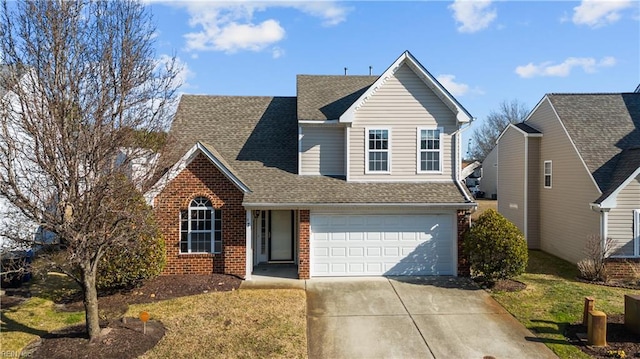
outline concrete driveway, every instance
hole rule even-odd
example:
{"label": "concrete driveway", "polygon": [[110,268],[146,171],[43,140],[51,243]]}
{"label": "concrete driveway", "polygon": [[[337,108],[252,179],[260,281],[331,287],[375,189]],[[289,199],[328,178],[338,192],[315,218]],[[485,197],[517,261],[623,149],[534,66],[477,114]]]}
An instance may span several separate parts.
{"label": "concrete driveway", "polygon": [[307,289],[309,358],[463,358],[558,358],[484,291],[478,289],[466,280],[450,277],[398,277],[394,278],[344,278],[312,279],[307,281]]}

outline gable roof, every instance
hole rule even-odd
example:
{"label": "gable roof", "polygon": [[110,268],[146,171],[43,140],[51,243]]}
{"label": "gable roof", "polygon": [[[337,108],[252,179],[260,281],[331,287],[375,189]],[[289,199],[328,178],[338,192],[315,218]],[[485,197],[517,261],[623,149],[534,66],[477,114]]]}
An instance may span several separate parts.
{"label": "gable roof", "polygon": [[409,51],[405,51],[371,86],[358,97],[340,117],[340,122],[352,122],[356,112],[367,100],[371,96],[405,63],[434,93],[437,96],[447,105],[452,112],[454,112],[459,123],[463,123],[470,122],[473,118],[469,113],[423,66],[413,56]]}
{"label": "gable roof", "polygon": [[317,121],[336,120],[348,109],[351,104],[361,96],[378,77],[374,76],[327,76],[305,75],[297,75],[297,114],[298,120],[310,120]]}
{"label": "gable roof", "polygon": [[599,204],[606,208],[611,208],[615,206],[615,201],[618,194],[624,188],[635,178],[640,174],[640,148],[631,149],[625,150],[618,156],[616,165],[611,178],[609,188],[593,203]]}
{"label": "gable roof", "polygon": [[251,97],[182,95],[168,138],[170,150],[162,154],[161,162],[172,165],[180,160],[187,151],[200,141],[204,149],[215,145],[215,157],[225,159],[221,163],[246,185],[252,192],[245,192],[243,204],[248,207],[288,207],[316,205],[321,206],[349,205],[353,206],[373,204],[381,205],[450,206],[455,208],[474,207],[474,203],[467,203],[459,187],[454,183],[356,183],[325,176],[299,176],[297,172],[298,140],[297,99],[293,97]]}
{"label": "gable roof", "polygon": [[619,93],[615,94],[549,94],[545,96],[549,101],[558,117],[562,123],[597,185],[602,193],[608,192],[615,183],[612,179],[618,163],[618,156],[625,150],[640,147],[640,93]]}
{"label": "gable roof", "polygon": [[536,129],[532,127],[527,124],[523,123],[516,123],[518,124],[514,124],[513,126],[520,130],[520,131],[530,135],[540,134],[541,135],[542,133]]}
{"label": "gable roof", "polygon": [[156,196],[161,193],[168,184],[174,179],[196,158],[198,154],[202,154],[226,177],[239,189],[246,193],[250,192],[249,188],[233,168],[219,153],[213,146],[200,142],[198,142],[188,151],[166,172],[160,178],[144,195],[147,203],[152,204]]}

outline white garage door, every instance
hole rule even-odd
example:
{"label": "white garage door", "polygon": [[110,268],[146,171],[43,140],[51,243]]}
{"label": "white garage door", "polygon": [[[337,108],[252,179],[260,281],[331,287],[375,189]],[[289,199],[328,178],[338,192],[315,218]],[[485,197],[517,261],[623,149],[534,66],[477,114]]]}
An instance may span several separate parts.
{"label": "white garage door", "polygon": [[453,275],[455,270],[454,245],[454,236],[453,215],[383,215],[341,214],[311,214],[311,276],[356,276],[379,275]]}

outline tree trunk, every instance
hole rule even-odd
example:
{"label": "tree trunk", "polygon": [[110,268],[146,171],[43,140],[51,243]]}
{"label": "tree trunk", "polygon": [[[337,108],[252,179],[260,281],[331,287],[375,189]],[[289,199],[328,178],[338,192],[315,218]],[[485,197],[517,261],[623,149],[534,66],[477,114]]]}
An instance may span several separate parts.
{"label": "tree trunk", "polygon": [[82,276],[82,282],[84,298],[83,301],[85,309],[86,329],[90,340],[93,341],[97,339],[100,335],[101,330],[99,324],[98,299],[96,285],[96,271],[91,269],[90,265],[88,269],[83,269]]}

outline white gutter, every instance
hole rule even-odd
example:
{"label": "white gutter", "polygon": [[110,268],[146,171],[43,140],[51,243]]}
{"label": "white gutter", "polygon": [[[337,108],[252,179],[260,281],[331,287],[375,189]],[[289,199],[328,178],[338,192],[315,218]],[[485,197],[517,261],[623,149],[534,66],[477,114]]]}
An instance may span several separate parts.
{"label": "white gutter", "polygon": [[478,205],[474,202],[469,203],[427,203],[429,204],[421,203],[244,203],[241,205],[247,209],[276,208],[285,208],[290,209],[294,208],[307,209],[311,207],[387,207],[385,208],[394,207],[403,207],[418,208],[422,207],[427,208],[472,208]]}

